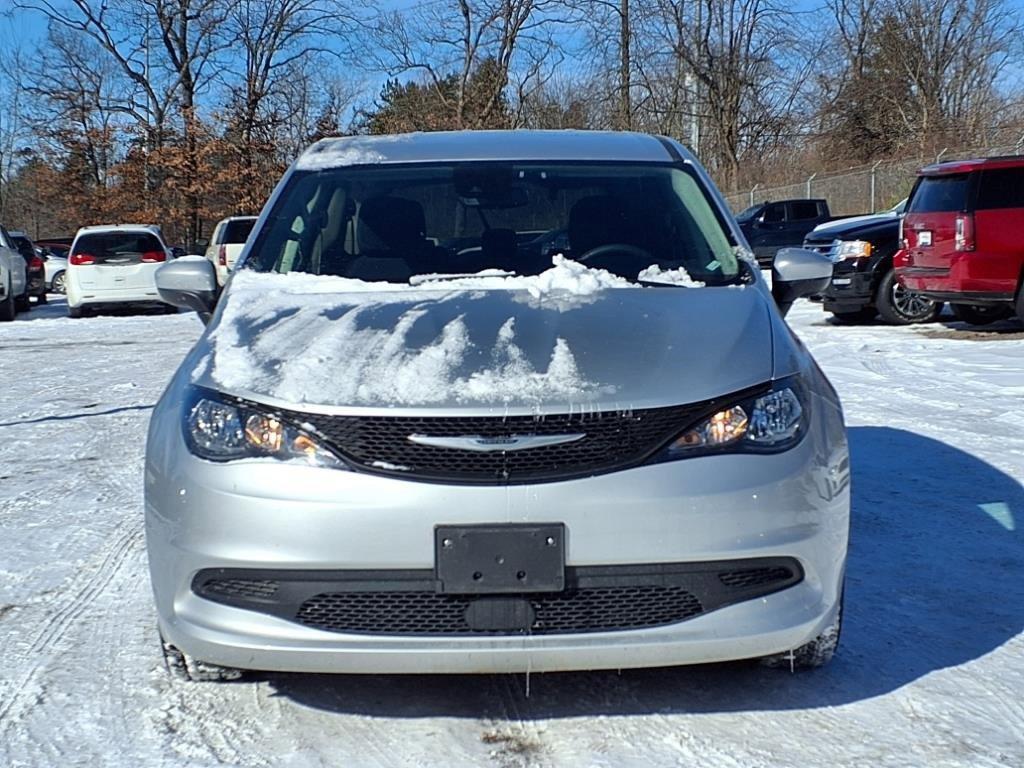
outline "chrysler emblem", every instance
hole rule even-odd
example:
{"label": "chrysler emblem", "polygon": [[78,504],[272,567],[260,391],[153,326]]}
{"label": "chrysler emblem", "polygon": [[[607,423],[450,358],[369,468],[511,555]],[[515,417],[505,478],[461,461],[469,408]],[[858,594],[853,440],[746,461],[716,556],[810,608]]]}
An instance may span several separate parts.
{"label": "chrysler emblem", "polygon": [[409,441],[421,445],[444,448],[482,452],[503,451],[516,451],[575,442],[585,437],[585,433],[557,435],[523,435],[489,436],[470,435],[460,436],[434,436],[415,434],[407,436]]}

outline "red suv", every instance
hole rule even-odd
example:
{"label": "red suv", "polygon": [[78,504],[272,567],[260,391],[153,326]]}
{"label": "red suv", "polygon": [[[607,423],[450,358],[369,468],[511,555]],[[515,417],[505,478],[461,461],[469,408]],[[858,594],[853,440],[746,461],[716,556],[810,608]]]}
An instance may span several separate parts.
{"label": "red suv", "polygon": [[942,163],[923,168],[911,193],[902,222],[902,248],[893,259],[898,281],[909,290],[934,300],[950,302],[957,318],[972,324],[983,324],[1016,314],[1024,320],[1024,295],[1021,288],[1024,271],[1024,155]]}

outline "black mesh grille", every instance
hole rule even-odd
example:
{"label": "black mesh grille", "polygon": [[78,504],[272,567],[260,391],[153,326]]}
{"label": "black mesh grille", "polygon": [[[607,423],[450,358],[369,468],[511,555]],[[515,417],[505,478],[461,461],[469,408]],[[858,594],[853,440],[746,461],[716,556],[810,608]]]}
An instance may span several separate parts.
{"label": "black mesh grille", "polygon": [[[466,611],[474,598],[423,592],[320,593],[301,604],[296,620],[308,626],[333,632],[415,635],[507,634],[507,632],[485,632],[474,630],[466,621]],[[528,600],[536,616],[529,634],[578,633],[625,630],[665,625],[685,620],[704,612],[700,601],[684,588],[675,586],[637,586],[583,589],[574,592],[532,597]]]}
{"label": "black mesh grille", "polygon": [[729,605],[776,592],[798,583],[804,577],[799,562],[789,556],[706,562],[566,566],[564,591],[511,594],[453,594],[440,592],[436,573],[431,569],[391,570],[327,570],[207,569],[195,574],[192,587],[198,596],[230,606],[261,612],[315,628],[342,633],[389,635],[500,635],[578,633],[640,629],[677,623]]}
{"label": "black mesh grille", "polygon": [[227,578],[225,579],[213,579],[205,582],[203,588],[207,593],[227,597],[254,598],[271,598],[278,592],[278,582],[273,580],[254,580]]}
{"label": "black mesh grille", "polygon": [[759,586],[787,580],[794,576],[790,569],[783,567],[770,567],[768,568],[755,568],[721,572],[719,577],[723,584],[732,587],[746,587]]}
{"label": "black mesh grille", "polygon": [[[534,416],[486,417],[371,417],[292,413],[282,414],[296,422],[311,425],[317,433],[350,462],[367,471],[424,480],[498,484],[559,480],[611,471],[640,463],[715,406],[718,400],[688,405],[644,410]],[[585,437],[573,442],[514,451],[479,452],[411,443],[408,436],[416,434],[434,437],[483,436],[491,439],[519,435],[556,435],[585,433]]]}

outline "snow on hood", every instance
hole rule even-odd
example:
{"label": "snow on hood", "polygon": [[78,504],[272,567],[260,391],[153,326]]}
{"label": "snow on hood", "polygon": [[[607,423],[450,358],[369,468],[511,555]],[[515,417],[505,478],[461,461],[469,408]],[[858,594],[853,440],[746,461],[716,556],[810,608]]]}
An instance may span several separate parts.
{"label": "snow on hood", "polygon": [[652,265],[638,273],[638,279],[645,282],[656,283],[685,287],[704,287],[705,283],[693,280],[684,268],[680,268],[672,270],[663,270],[657,265]]}
{"label": "snow on hood", "polygon": [[[535,407],[559,404],[575,407],[602,402],[630,402],[649,396],[682,403],[680,385],[688,376],[703,383],[692,399],[743,387],[770,376],[770,355],[758,354],[757,373],[742,372],[740,384],[714,382],[723,356],[733,354],[737,345],[771,351],[770,341],[748,330],[759,291],[728,291],[693,303],[690,327],[683,297],[713,292],[644,288],[609,273],[556,257],[552,268],[537,276],[484,276],[413,285],[364,282],[348,278],[295,274],[267,274],[243,270],[234,275],[192,381],[237,394],[261,395],[291,403],[333,406],[397,406]],[[727,333],[716,342],[704,333],[699,343],[714,342],[713,351],[680,359],[681,337],[697,337],[691,324],[720,314],[719,306],[736,321],[712,326]],[[562,298],[590,300],[564,305]]]}

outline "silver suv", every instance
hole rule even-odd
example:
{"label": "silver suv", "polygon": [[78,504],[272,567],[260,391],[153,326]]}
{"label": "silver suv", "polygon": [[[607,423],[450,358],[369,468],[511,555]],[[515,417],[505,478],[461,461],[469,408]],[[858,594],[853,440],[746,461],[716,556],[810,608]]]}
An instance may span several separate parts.
{"label": "silver suv", "polygon": [[849,515],[849,462],[842,412],[835,393],[775,306],[823,289],[832,271],[828,259],[802,250],[780,251],[770,291],[723,201],[696,160],[673,140],[634,134],[516,131],[329,139],[313,145],[291,166],[258,220],[216,310],[217,282],[211,262],[196,256],[162,266],[155,280],[163,300],[199,311],[209,327],[179,369],[153,412],[145,461],[147,544],[160,628],[170,668],[192,678],[231,676],[239,669],[361,673],[498,672],[640,667],[764,657],[801,667],[827,662],[838,641]]}

